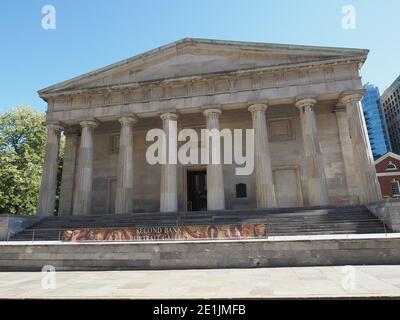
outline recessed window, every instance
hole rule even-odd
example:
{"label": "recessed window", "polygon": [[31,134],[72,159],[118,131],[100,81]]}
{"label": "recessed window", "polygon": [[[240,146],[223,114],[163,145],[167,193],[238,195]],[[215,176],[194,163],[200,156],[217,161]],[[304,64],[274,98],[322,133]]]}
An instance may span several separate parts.
{"label": "recessed window", "polygon": [[386,170],[397,170],[397,166],[390,161],[389,160],[388,166],[387,164]]}
{"label": "recessed window", "polygon": [[119,150],[120,138],[119,134],[112,134],[111,137],[111,152],[112,154],[119,153]]}
{"label": "recessed window", "polygon": [[276,119],[272,120],[268,120],[268,126],[269,136],[271,141],[281,141],[290,140],[294,138],[292,127],[292,123],[291,119]]}
{"label": "recessed window", "polygon": [[240,184],[236,184],[236,198],[245,198],[247,197],[247,193],[246,184],[242,183],[238,183]]}

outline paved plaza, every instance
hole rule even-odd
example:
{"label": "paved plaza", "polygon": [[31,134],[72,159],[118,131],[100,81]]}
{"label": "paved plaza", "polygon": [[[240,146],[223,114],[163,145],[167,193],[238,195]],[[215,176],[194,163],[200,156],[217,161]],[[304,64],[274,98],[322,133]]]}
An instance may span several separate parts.
{"label": "paved plaza", "polygon": [[[64,272],[56,272],[55,289],[51,289],[53,283],[49,273],[45,274],[38,272],[0,272],[0,298],[115,298],[146,299],[159,298],[163,299],[174,298],[281,298],[304,297],[308,298],[331,297],[400,297],[400,266],[359,266],[276,268],[244,269],[137,271]],[[43,283],[47,289],[43,288]]]}

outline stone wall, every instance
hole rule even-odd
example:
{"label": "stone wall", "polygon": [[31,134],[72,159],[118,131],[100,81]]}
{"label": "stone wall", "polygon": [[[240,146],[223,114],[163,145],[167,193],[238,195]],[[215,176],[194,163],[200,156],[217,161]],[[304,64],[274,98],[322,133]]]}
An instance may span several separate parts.
{"label": "stone wall", "polygon": [[58,270],[105,270],[128,269],[173,269],[208,268],[237,268],[270,267],[315,266],[346,265],[373,265],[400,264],[400,238],[367,238],[365,239],[341,239],[282,241],[217,241],[211,242],[119,243],[94,243],[12,244],[0,243],[0,270],[40,270],[45,265],[52,265]]}
{"label": "stone wall", "polygon": [[385,200],[380,202],[371,204],[367,206],[369,210],[373,213],[387,226],[394,232],[400,232],[400,200]]}

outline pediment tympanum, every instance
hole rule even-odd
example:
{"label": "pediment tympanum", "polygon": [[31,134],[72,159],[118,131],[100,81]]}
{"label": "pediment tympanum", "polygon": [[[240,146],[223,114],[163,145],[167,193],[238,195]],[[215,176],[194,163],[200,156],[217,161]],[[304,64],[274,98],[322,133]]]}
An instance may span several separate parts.
{"label": "pediment tympanum", "polygon": [[39,91],[40,95],[59,93],[83,89],[89,89],[107,86],[114,86],[130,84],[136,84],[171,79],[237,72],[255,69],[286,67],[320,63],[330,61],[352,59],[364,63],[368,50],[286,45],[282,45],[194,39],[183,39],[183,40],[161,47],[86,74]]}

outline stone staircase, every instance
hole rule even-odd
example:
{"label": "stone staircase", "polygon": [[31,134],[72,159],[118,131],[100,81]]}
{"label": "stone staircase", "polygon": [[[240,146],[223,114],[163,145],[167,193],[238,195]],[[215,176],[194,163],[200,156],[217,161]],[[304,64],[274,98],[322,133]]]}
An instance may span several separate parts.
{"label": "stone staircase", "polygon": [[347,206],[344,207],[283,208],[271,209],[235,210],[192,212],[164,213],[157,212],[153,213],[137,213],[114,215],[103,215],[48,217],[17,234],[11,237],[11,241],[55,241],[61,238],[64,230],[78,228],[108,228],[150,226],[197,225],[228,224],[255,223],[263,223],[267,224],[268,236],[314,235],[345,234],[366,234],[391,232],[388,228],[364,206]]}

